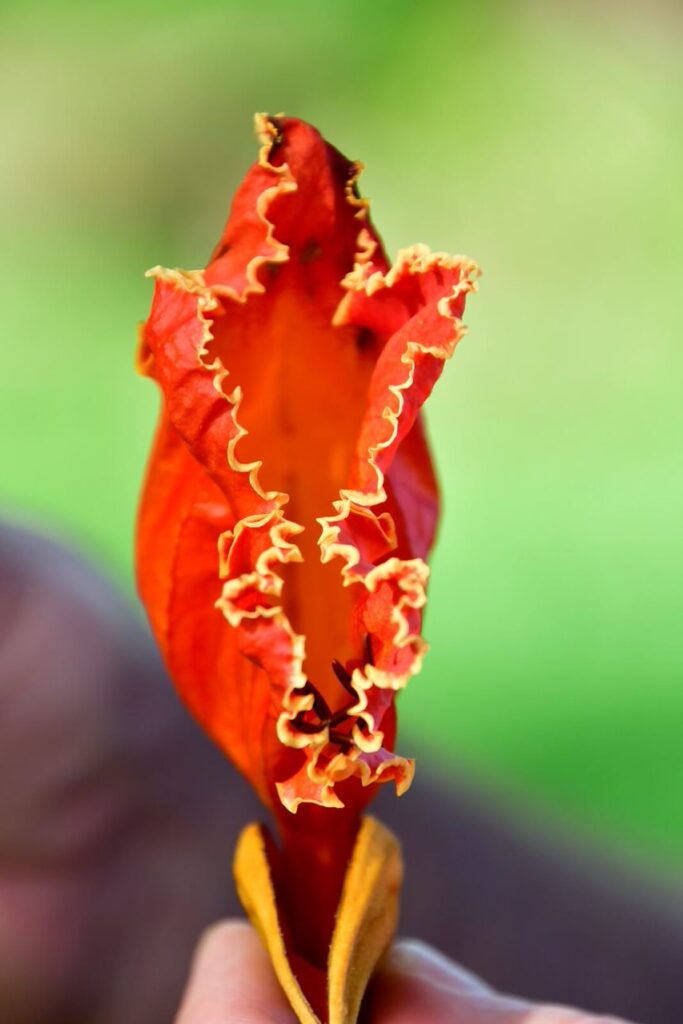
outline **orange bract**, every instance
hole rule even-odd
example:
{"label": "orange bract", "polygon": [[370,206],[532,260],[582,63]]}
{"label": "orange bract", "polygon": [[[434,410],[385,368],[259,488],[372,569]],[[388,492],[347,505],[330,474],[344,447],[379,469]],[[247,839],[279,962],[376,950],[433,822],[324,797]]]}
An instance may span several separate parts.
{"label": "orange bract", "polygon": [[138,587],[171,675],[191,711],[275,810],[296,811],[301,803],[348,809],[355,819],[377,783],[392,779],[400,793],[411,783],[412,763],[394,754],[394,696],[419,669],[424,647],[419,633],[428,571],[424,560],[433,539],[437,513],[436,486],[419,416],[420,408],[464,331],[460,318],[477,271],[471,260],[431,253],[422,245],[403,251],[390,269],[355,183],[361,167],[346,160],[310,126],[296,119],[257,117],[261,152],[235,196],[229,219],[209,265],[203,271],[153,270],[155,294],[138,353],[140,369],[160,384],[164,406],[143,492],[137,536]]}
{"label": "orange bract", "polygon": [[378,961],[390,943],[396,926],[403,867],[399,846],[394,835],[368,815],[363,820],[350,859],[333,928],[326,947],[326,960],[322,969],[301,961],[288,942],[287,925],[283,922],[273,881],[268,848],[271,844],[268,835],[256,825],[248,826],[239,838],[234,863],[234,873],[241,901],[269,952],[274,970],[301,1024],[355,1024],[367,983]]}

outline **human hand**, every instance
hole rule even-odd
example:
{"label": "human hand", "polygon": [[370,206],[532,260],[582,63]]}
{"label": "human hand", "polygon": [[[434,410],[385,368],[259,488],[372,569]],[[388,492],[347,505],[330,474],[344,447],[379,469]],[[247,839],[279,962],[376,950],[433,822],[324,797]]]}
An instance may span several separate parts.
{"label": "human hand", "polygon": [[[495,992],[484,982],[426,944],[410,940],[397,942],[384,960],[367,994],[361,1019],[368,1024],[628,1024],[613,1017],[599,1016],[564,1007],[534,1004]],[[296,1020],[275,978],[267,955],[253,929],[242,921],[224,921],[208,930],[198,947],[187,988],[175,1024],[287,1024],[296,1024]]]}

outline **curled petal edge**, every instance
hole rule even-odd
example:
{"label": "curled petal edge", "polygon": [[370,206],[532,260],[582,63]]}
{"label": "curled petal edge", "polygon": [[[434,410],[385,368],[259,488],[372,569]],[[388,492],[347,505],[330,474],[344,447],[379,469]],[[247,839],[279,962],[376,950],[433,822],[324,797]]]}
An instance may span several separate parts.
{"label": "curled petal edge", "polygon": [[[398,362],[404,369],[402,378],[390,384],[380,419],[383,427],[361,458],[375,477],[374,485],[344,489],[333,505],[336,514],[319,518],[321,533],[318,541],[322,563],[341,557],[343,585],[361,584],[369,597],[385,584],[392,584],[400,591],[389,616],[389,643],[410,655],[393,664],[368,665],[352,674],[352,686],[358,701],[352,710],[368,729],[353,728],[354,748],[326,760],[322,756],[329,739],[325,729],[314,735],[297,732],[293,719],[313,706],[304,672],[305,638],[294,632],[279,600],[283,583],[274,566],[302,560],[301,552],[292,539],[302,528],[283,516],[288,494],[263,489],[258,478],[262,460],[242,464],[235,449],[247,432],[238,420],[242,388],[227,389],[229,373],[218,357],[210,359],[209,346],[213,336],[209,314],[218,306],[217,296],[244,303],[250,294],[266,290],[257,273],[263,264],[288,260],[288,247],[277,240],[267,211],[275,198],[298,188],[286,163],[276,167],[267,160],[278,128],[266,115],[257,115],[256,127],[262,142],[258,164],[277,178],[257,199],[257,214],[263,225],[262,251],[248,261],[242,288],[218,284],[207,285],[202,271],[187,272],[156,267],[147,273],[161,285],[196,296],[196,314],[201,326],[201,342],[197,350],[198,366],[211,373],[216,397],[229,403],[231,424],[226,454],[228,471],[246,477],[249,496],[234,528],[220,535],[220,574],[225,582],[216,606],[233,627],[246,630],[243,652],[261,664],[282,694],[282,710],[277,725],[278,736],[285,745],[309,752],[308,760],[296,775],[277,786],[282,802],[293,812],[301,801],[336,807],[343,806],[333,785],[355,773],[364,786],[392,777],[400,793],[410,786],[413,763],[382,749],[383,733],[377,728],[388,702],[381,692],[399,690],[419,670],[426,646],[419,633],[419,610],[425,605],[428,568],[421,559],[391,559],[373,566],[371,543],[354,544],[349,526],[355,518],[365,517],[376,546],[391,551],[393,534],[391,517],[373,510],[386,499],[385,470],[394,449],[408,429],[402,422],[406,400],[427,357],[434,361],[430,376],[436,377],[466,330],[459,316],[466,294],[476,288],[477,265],[466,258],[431,252],[421,244],[400,252],[395,265],[386,273],[373,262],[378,243],[364,224],[359,228],[355,267],[342,283],[348,294],[342,299],[333,322],[342,324],[349,311],[349,301],[355,293],[369,299],[400,287],[402,281],[445,271],[459,276],[451,291],[437,298],[435,314],[449,326],[448,336],[433,345],[407,336]],[[260,537],[249,563],[237,575],[230,572],[236,547],[247,533]],[[367,219],[368,202],[355,196],[355,183],[362,166],[358,164],[348,182],[346,196],[361,223]],[[142,372],[149,372],[149,357],[142,346],[137,361]],[[269,650],[289,649],[289,657],[283,660],[267,655]],[[274,645],[263,636],[264,631],[276,632],[280,642]],[[300,796],[292,795],[293,779],[298,779]],[[409,594],[403,582],[408,578],[415,582]],[[431,389],[432,379],[419,403]]]}

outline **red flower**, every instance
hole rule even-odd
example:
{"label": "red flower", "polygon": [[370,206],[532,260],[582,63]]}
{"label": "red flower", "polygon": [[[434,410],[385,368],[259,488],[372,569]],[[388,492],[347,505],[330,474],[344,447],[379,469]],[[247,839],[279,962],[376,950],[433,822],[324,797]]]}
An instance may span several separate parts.
{"label": "red flower", "polygon": [[419,669],[424,649],[419,630],[428,570],[424,560],[433,539],[437,512],[436,486],[418,411],[464,331],[459,319],[476,270],[472,261],[431,253],[420,245],[401,252],[391,270],[355,186],[361,166],[347,161],[310,126],[294,119],[258,117],[261,155],[239,188],[224,233],[206,271],[152,270],[157,285],[140,352],[140,366],[161,385],[164,406],[140,508],[137,559],[139,590],[171,674],[192,712],[250,780],[267,804],[278,798],[293,812],[302,801],[340,808],[346,779],[357,778],[364,785],[392,778],[400,792],[410,784],[413,764],[390,753],[394,738],[393,697]]}
{"label": "red flower", "polygon": [[138,525],[137,564],[139,590],[170,673],[191,711],[275,811],[285,832],[296,828],[290,814],[303,803],[347,809],[333,827],[355,833],[359,812],[379,782],[392,780],[400,794],[410,785],[413,763],[394,754],[396,694],[419,669],[425,649],[419,631],[439,501],[419,410],[464,331],[460,318],[477,270],[471,260],[431,253],[421,245],[402,251],[391,269],[356,186],[361,166],[348,161],[310,126],[296,119],[257,117],[262,150],[236,194],[225,230],[205,271],[155,270],[153,307],[142,334],[138,364],[162,388],[163,410],[143,492]]}

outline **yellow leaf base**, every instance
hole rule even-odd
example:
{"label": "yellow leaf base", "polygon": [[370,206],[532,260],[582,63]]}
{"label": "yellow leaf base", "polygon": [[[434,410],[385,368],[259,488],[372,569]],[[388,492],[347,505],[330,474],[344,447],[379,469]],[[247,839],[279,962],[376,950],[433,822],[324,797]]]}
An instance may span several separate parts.
{"label": "yellow leaf base", "polygon": [[391,941],[396,927],[403,868],[399,842],[391,832],[372,817],[365,817],[361,824],[345,877],[327,961],[327,1019],[323,1020],[315,1013],[291,965],[279,916],[266,846],[266,834],[261,825],[253,824],[246,827],[239,838],[234,858],[234,872],[240,900],[268,951],[278,979],[301,1024],[356,1024],[362,998],[374,968]]}

